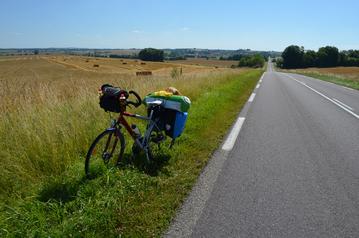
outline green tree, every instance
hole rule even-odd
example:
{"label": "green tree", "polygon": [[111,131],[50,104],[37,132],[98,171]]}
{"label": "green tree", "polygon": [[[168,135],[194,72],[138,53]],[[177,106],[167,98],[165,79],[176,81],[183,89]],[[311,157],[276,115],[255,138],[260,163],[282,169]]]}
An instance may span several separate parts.
{"label": "green tree", "polygon": [[349,59],[348,55],[343,52],[340,52],[339,55],[339,61],[338,65],[343,66],[348,66],[348,59]]}
{"label": "green tree", "polygon": [[303,63],[304,48],[294,45],[290,45],[292,46],[289,46],[284,50],[282,54],[283,64],[283,68],[288,68],[286,69],[295,68],[301,68]]}
{"label": "green tree", "polygon": [[164,51],[152,48],[145,48],[139,52],[139,57],[141,60],[148,61],[163,61],[164,59]]}
{"label": "green tree", "polygon": [[264,66],[265,60],[263,56],[259,54],[255,54],[257,55],[247,56],[245,56],[240,59],[239,64],[240,67],[250,67],[259,68]]}
{"label": "green tree", "polygon": [[312,50],[309,50],[305,52],[303,56],[303,65],[301,66],[306,67],[315,67],[317,63],[317,54],[316,52]]}
{"label": "green tree", "polygon": [[339,52],[338,48],[330,46],[325,46],[327,47],[321,47],[318,51],[318,66],[321,67],[333,67],[338,66],[339,60]]}
{"label": "green tree", "polygon": [[359,50],[349,50],[348,53],[348,57],[355,58],[359,58]]}

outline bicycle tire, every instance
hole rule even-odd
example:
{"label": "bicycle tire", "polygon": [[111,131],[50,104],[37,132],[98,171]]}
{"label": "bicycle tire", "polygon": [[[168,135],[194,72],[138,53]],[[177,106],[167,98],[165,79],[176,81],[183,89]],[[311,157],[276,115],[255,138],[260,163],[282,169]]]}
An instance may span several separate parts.
{"label": "bicycle tire", "polygon": [[[125,140],[123,134],[120,130],[116,129],[107,129],[97,136],[91,145],[87,153],[85,163],[85,171],[86,177],[90,179],[98,176],[102,173],[112,165],[112,167],[117,166],[123,157],[125,146]],[[113,158],[118,150],[118,155],[117,159]]]}

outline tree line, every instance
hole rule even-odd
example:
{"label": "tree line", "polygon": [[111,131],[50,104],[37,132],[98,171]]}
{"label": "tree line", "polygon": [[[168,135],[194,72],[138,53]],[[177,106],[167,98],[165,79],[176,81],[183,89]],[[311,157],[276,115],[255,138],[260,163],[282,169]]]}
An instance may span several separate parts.
{"label": "tree line", "polygon": [[258,54],[254,54],[256,55],[250,55],[244,56],[240,58],[238,66],[241,67],[247,67],[260,68],[264,66],[266,60],[265,59],[262,55]]}
{"label": "tree line", "polygon": [[142,50],[141,50],[138,55],[139,59],[143,60],[144,61],[163,61],[164,59],[164,52],[165,51],[152,48],[146,48]]}
{"label": "tree line", "polygon": [[283,51],[281,60],[277,60],[277,66],[283,68],[289,69],[296,68],[319,67],[326,67],[349,66],[359,66],[359,50],[339,51],[337,47],[331,46],[327,46],[319,48],[318,52],[311,50],[305,50],[304,47],[300,47],[296,45],[289,46]]}

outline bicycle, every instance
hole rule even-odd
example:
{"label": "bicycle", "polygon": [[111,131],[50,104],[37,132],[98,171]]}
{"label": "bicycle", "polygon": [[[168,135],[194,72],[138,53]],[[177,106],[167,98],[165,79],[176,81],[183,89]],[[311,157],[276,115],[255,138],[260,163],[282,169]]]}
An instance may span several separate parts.
{"label": "bicycle", "polygon": [[[111,126],[98,135],[91,145],[87,153],[85,163],[85,171],[87,178],[92,178],[103,172],[111,165],[118,166],[123,159],[126,143],[122,129],[124,127],[134,141],[132,148],[132,152],[135,157],[137,155],[142,151],[148,162],[153,160],[160,151],[160,144],[164,141],[166,137],[159,123],[162,108],[161,107],[162,101],[147,102],[148,112],[148,116],[144,116],[137,114],[133,114],[126,111],[127,106],[139,107],[142,103],[140,96],[134,91],[127,91],[107,85],[103,85],[100,89],[114,96],[106,106],[110,111],[119,112],[119,115],[117,119],[112,119],[110,125]],[[130,117],[142,120],[147,121],[146,130],[142,136],[137,126],[135,125],[130,126],[124,117]],[[128,99],[130,95],[135,96],[136,100],[135,102]],[[174,140],[172,140],[170,148],[172,147]]]}

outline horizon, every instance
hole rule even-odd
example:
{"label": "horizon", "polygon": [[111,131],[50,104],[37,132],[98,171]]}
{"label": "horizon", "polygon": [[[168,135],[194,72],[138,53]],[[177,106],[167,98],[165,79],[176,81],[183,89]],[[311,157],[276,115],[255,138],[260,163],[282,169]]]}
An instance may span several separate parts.
{"label": "horizon", "polygon": [[[20,47],[16,48],[0,48],[0,50],[17,50],[22,49],[26,50],[39,49],[72,49],[87,50],[85,49],[94,50],[141,50],[147,48],[151,48],[153,47],[137,48],[97,48],[77,47],[29,47],[23,48]],[[156,48],[154,49],[167,50],[180,50],[184,49],[201,50],[209,50],[232,51],[247,50],[257,52],[255,51],[262,52],[280,52],[282,51],[266,50],[249,49],[245,48],[231,49],[211,48],[200,48],[192,47],[189,47],[185,48]]]}
{"label": "horizon", "polygon": [[0,49],[53,48],[120,49],[141,49],[150,47],[162,49],[195,49],[227,50],[250,49],[256,51],[275,51],[280,52],[290,45],[297,45],[302,46],[306,49],[314,50],[327,45],[334,46],[342,50],[359,49],[359,30],[357,26],[359,17],[355,10],[359,8],[359,3],[352,0],[345,0],[335,4],[321,0],[314,2],[304,0],[299,3],[291,4],[282,0],[275,3],[258,1],[245,2],[231,1],[224,3],[217,1],[212,1],[209,5],[207,1],[174,1],[168,2],[135,0],[137,1],[116,1],[112,0],[105,3],[93,0],[87,1],[82,0],[74,2],[68,1],[54,1],[48,2],[16,0],[3,2],[3,13],[0,17],[0,25],[2,29],[0,40]]}

